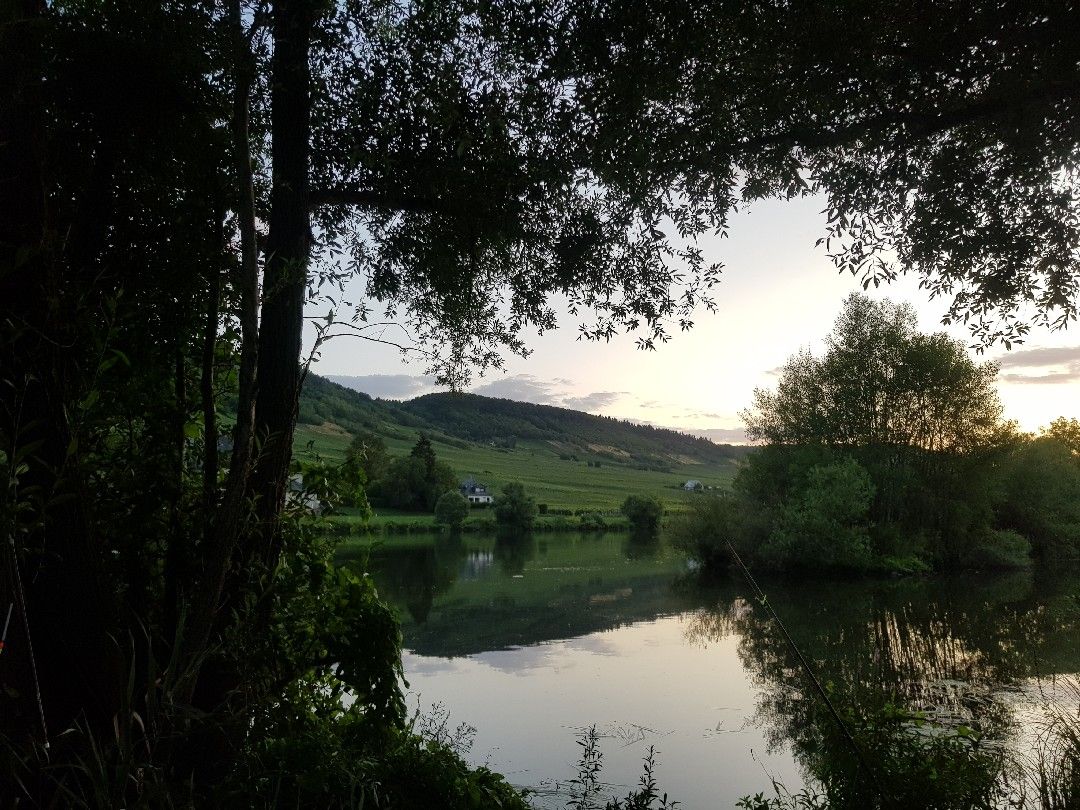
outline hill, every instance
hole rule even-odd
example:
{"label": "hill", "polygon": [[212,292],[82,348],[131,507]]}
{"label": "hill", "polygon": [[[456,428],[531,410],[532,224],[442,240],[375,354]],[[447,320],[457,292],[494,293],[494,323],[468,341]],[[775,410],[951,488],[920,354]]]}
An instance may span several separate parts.
{"label": "hill", "polygon": [[403,402],[376,399],[315,375],[309,375],[301,396],[296,454],[301,460],[317,455],[329,458],[339,457],[354,434],[368,431],[382,437],[391,453],[406,454],[421,431],[431,438],[440,457],[449,462],[462,477],[471,475],[496,488],[509,481],[520,479],[537,498],[553,508],[615,509],[627,494],[655,494],[672,504],[682,499],[681,484],[695,478],[707,486],[727,486],[737,460],[750,451],[747,447],[720,444],[679,432],[556,407],[457,393],[430,394]]}

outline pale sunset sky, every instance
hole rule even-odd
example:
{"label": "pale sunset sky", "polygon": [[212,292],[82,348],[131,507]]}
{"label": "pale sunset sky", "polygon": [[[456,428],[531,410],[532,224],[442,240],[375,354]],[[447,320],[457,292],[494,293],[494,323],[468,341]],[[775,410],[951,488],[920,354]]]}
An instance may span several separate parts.
{"label": "pale sunset sky", "polygon": [[[677,334],[654,352],[638,351],[630,335],[600,345],[576,340],[578,319],[564,313],[559,330],[526,340],[533,352],[528,358],[508,357],[505,372],[495,371],[473,381],[473,393],[565,407],[707,435],[719,441],[742,441],[740,410],[749,404],[754,387],[774,385],[774,370],[802,346],[818,352],[847,294],[860,286],[855,278],[838,274],[822,249],[813,244],[824,232],[823,200],[811,199],[760,202],[732,218],[728,238],[702,241],[707,258],[724,263],[723,279],[714,292],[717,313],[698,312],[693,331]],[[1009,352],[996,345],[983,356],[1001,363],[998,385],[1006,418],[1017,420],[1024,429],[1037,430],[1059,415],[1080,417],[1080,323],[1067,331],[1032,330],[1025,343]],[[405,399],[436,390],[420,361],[405,362],[397,349],[343,338],[325,345],[313,371],[324,376],[356,376],[355,387],[379,398]],[[939,331],[947,301],[930,301],[912,277],[868,293],[914,304],[924,331]],[[969,345],[972,340],[963,325],[946,330]]]}

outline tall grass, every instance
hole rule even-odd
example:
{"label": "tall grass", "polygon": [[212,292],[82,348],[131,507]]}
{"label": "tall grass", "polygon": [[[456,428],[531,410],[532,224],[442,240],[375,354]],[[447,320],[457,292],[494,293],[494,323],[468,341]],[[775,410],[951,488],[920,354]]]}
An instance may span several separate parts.
{"label": "tall grass", "polygon": [[1034,751],[1024,764],[1025,788],[1024,807],[1033,810],[1077,810],[1080,806],[1080,681],[1073,679],[1057,685],[1063,696],[1050,701],[1046,707],[1045,719],[1038,730],[1038,740]]}

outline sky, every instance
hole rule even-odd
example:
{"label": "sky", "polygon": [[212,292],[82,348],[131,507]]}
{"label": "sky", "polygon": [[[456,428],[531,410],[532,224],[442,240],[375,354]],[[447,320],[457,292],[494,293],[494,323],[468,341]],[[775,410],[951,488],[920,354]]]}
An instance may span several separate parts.
{"label": "sky", "polygon": [[[825,232],[822,199],[808,198],[791,201],[761,201],[731,218],[728,239],[711,238],[701,242],[707,259],[724,263],[723,279],[714,292],[718,311],[697,313],[693,330],[676,334],[653,352],[637,350],[631,335],[597,344],[577,340],[577,320],[561,309],[560,329],[540,335],[528,334],[529,358],[508,357],[504,369],[474,380],[469,390],[477,394],[560,406],[697,433],[723,442],[744,440],[739,411],[749,406],[755,387],[773,387],[776,369],[802,347],[819,352],[846,295],[861,288],[856,278],[838,273],[815,240]],[[1080,416],[1080,324],[1070,330],[1033,329],[1022,346],[990,348],[981,359],[993,359],[1001,365],[998,387],[1006,418],[1016,420],[1024,430],[1037,430],[1059,416]],[[395,348],[340,338],[325,345],[312,369],[323,376],[349,376],[354,386],[378,398],[405,399],[438,390],[419,361],[406,362]],[[867,293],[915,305],[923,331],[944,330],[968,344],[973,343],[964,326],[943,327],[940,321],[948,306],[947,300],[932,301],[911,277]]]}

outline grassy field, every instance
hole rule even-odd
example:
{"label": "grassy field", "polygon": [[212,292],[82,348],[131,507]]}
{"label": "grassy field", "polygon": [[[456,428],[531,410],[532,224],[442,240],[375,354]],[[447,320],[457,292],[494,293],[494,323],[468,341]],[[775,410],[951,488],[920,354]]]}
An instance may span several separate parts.
{"label": "grassy field", "polygon": [[[689,479],[699,480],[705,487],[728,488],[736,468],[735,462],[725,460],[717,464],[685,463],[672,467],[670,472],[638,469],[610,462],[602,462],[602,466],[588,466],[585,459],[578,461],[562,459],[556,449],[543,442],[521,442],[513,449],[498,448],[457,440],[449,442],[434,438],[433,443],[439,458],[451,465],[460,478],[473,477],[496,492],[507,482],[520,481],[539,504],[545,504],[551,509],[593,510],[613,513],[630,494],[657,496],[671,512],[681,509],[689,496],[681,487]],[[350,439],[349,434],[336,425],[322,426],[301,425],[297,428],[295,455],[302,461],[320,457],[327,460],[341,459]],[[386,439],[391,455],[406,455],[416,437]],[[391,521],[404,517],[378,508],[376,520]]]}

